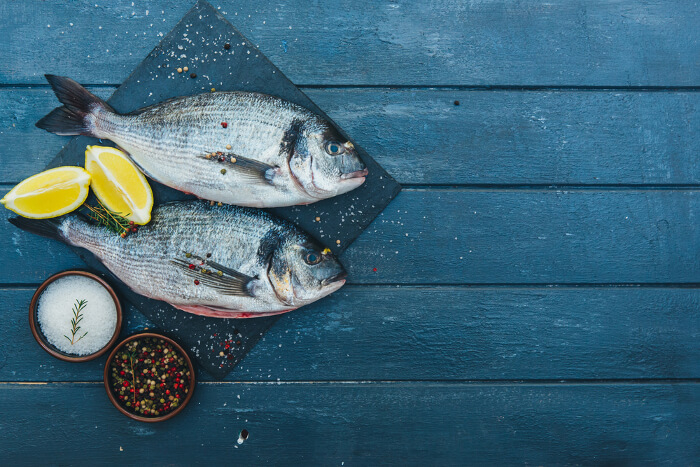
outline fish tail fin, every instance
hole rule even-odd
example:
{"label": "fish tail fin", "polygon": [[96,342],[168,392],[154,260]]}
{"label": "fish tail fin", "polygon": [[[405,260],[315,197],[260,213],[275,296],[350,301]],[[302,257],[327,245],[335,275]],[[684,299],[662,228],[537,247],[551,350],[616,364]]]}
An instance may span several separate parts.
{"label": "fish tail fin", "polygon": [[36,123],[37,127],[59,135],[83,135],[100,137],[96,132],[96,118],[98,113],[103,111],[114,112],[112,108],[104,101],[91,93],[78,83],[70,78],[47,74],[45,77],[52,87],[59,101],[65,105],[55,109]]}
{"label": "fish tail fin", "polygon": [[58,240],[63,242],[67,242],[60,228],[62,224],[61,218],[43,219],[32,219],[21,217],[14,217],[8,219],[10,223],[19,228],[28,232],[49,238]]}

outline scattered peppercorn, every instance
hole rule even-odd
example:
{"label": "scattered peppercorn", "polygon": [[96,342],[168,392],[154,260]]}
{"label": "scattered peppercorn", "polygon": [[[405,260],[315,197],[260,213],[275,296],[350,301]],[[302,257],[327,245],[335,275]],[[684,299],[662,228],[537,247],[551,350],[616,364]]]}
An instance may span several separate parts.
{"label": "scattered peppercorn", "polygon": [[186,258],[190,258],[192,256],[191,253],[187,252],[189,253],[185,253]]}
{"label": "scattered peppercorn", "polygon": [[231,163],[236,163],[237,161],[238,160],[234,157],[230,157],[232,158],[230,159]]}
{"label": "scattered peppercorn", "polygon": [[221,126],[224,128],[227,128],[228,125],[227,122],[221,122]]}
{"label": "scattered peppercorn", "polygon": [[220,173],[222,174],[226,174],[227,170],[226,172],[226,169],[221,169]]}
{"label": "scattered peppercorn", "polygon": [[226,147],[227,150],[229,150],[233,147],[229,144],[227,144]]}
{"label": "scattered peppercorn", "polygon": [[460,104],[461,103],[457,100],[455,100],[454,103],[455,106],[459,106]]}
{"label": "scattered peppercorn", "polygon": [[195,79],[197,77],[196,73],[191,73],[190,76],[190,78]]}
{"label": "scattered peppercorn", "polygon": [[340,244],[342,242],[340,240],[336,240],[336,244]]}
{"label": "scattered peppercorn", "polygon": [[179,67],[178,66],[177,71],[178,73],[182,73],[183,71],[183,69]]}
{"label": "scattered peppercorn", "polygon": [[210,258],[212,255],[212,253],[207,253],[206,256],[208,258]]}
{"label": "scattered peppercorn", "polygon": [[322,219],[320,217],[316,217],[315,220],[317,222],[318,222]]}
{"label": "scattered peppercorn", "polygon": [[231,46],[230,43],[225,43],[224,45],[224,49],[228,50],[228,48],[229,50]]}
{"label": "scattered peppercorn", "polygon": [[215,92],[215,88],[212,87],[211,90],[211,92]]}
{"label": "scattered peppercorn", "polygon": [[183,66],[183,71],[186,72],[190,69],[186,66],[184,68]]}

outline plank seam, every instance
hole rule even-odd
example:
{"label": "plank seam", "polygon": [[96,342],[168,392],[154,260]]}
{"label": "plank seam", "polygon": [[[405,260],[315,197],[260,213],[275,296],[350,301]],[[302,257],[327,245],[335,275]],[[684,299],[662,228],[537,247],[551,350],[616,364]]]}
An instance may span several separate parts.
{"label": "plank seam", "polygon": [[[403,84],[308,84],[295,84],[300,89],[336,89],[340,90],[349,89],[371,89],[404,90],[408,91],[421,90],[486,91],[507,91],[526,92],[559,91],[566,92],[575,91],[608,92],[612,91],[617,92],[696,92],[700,91],[700,86],[579,86],[571,85],[567,86],[557,85],[466,85],[432,84],[409,85]],[[44,88],[50,89],[48,83],[0,83],[0,89],[6,88],[10,89],[14,88],[21,89]],[[84,87],[103,88],[119,87],[121,83],[81,83]]]}
{"label": "plank seam", "polygon": [[[581,191],[620,192],[624,191],[631,192],[662,191],[684,191],[689,192],[700,191],[700,183],[696,184],[578,184],[460,184],[409,184],[403,183],[401,187],[402,191],[413,192],[426,192],[430,191],[441,192],[509,192],[513,191],[524,192],[574,192]],[[0,182],[0,190],[9,190],[21,180]]]}
{"label": "plank seam", "polygon": [[[572,386],[587,386],[628,385],[695,385],[700,383],[700,378],[651,379],[582,379],[554,380],[550,379],[534,380],[444,380],[437,379],[431,380],[310,380],[288,381],[254,381],[250,380],[232,381],[198,381],[197,385],[260,385],[271,386],[294,385],[399,385],[412,384],[435,385],[486,386],[555,386],[559,387]],[[103,380],[95,381],[0,381],[0,386],[42,386],[82,384],[89,385],[104,385]]]}
{"label": "plank seam", "polygon": [[[674,283],[446,283],[349,283],[344,286],[342,290],[368,288],[407,289],[484,289],[555,289],[559,290],[576,289],[626,289],[651,289],[655,288],[662,289],[700,289],[700,282]],[[0,292],[4,290],[29,290],[36,289],[42,282],[34,283],[6,283],[0,284]]]}

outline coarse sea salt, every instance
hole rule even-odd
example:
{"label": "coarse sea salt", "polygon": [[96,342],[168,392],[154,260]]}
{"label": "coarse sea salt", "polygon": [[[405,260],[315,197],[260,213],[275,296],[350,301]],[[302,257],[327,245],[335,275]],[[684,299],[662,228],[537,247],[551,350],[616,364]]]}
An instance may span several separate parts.
{"label": "coarse sea salt", "polygon": [[[41,294],[38,302],[37,317],[41,333],[45,336],[49,343],[64,353],[81,356],[93,354],[105,347],[115,332],[117,317],[116,307],[111,295],[103,285],[90,277],[77,276],[65,276],[50,283]],[[87,304],[80,313],[83,317],[79,324],[80,329],[75,336],[74,343],[71,345],[72,329],[71,320],[74,316],[74,306],[77,300],[86,300]],[[83,339],[78,339],[86,333]]]}

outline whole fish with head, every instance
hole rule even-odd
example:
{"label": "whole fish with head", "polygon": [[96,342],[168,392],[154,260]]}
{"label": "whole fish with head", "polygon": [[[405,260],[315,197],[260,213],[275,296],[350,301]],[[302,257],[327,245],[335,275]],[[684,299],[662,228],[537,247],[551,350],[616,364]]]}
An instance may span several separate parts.
{"label": "whole fish with head", "polygon": [[342,136],[332,124],[305,108],[273,96],[247,92],[218,92],[171,99],[127,114],[118,114],[106,103],[69,78],[45,75],[63,105],[38,121],[35,126],[60,135],[85,135],[111,140],[127,153],[138,167],[149,177],[172,188],[210,200],[250,207],[276,207],[311,203],[351,191],[363,183],[368,172],[352,143]]}
{"label": "whole fish with head", "polygon": [[345,282],[346,272],[336,257],[292,224],[259,210],[232,206],[217,206],[201,201],[186,201],[161,205],[153,210],[151,223],[139,228],[138,232],[122,238],[102,225],[92,223],[75,214],[53,219],[35,220],[19,217],[9,219],[13,224],[23,229],[89,250],[115,275],[134,291],[147,297],[164,301],[182,310],[200,315],[230,318],[244,318],[273,315],[292,310],[313,302],[339,289]]}

